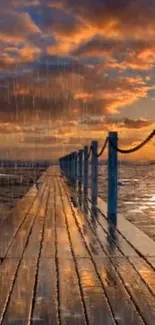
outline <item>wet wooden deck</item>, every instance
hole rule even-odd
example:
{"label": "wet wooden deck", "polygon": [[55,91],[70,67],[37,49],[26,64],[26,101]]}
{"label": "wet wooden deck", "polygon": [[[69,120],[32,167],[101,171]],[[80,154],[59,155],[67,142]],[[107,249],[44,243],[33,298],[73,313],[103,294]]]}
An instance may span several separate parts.
{"label": "wet wooden deck", "polygon": [[[38,188],[32,187],[22,200],[18,203],[11,216],[0,225],[0,255],[1,259],[0,270],[0,324],[36,324],[69,325],[110,325],[114,324],[121,325],[155,325],[155,243],[139,230],[127,221],[119,220],[118,230],[110,228],[104,215],[98,211],[96,218],[92,215],[90,204],[82,204],[81,211],[78,207],[79,198],[72,192],[59,174],[59,170],[51,167],[40,178]],[[100,210],[105,209],[100,200]]]}

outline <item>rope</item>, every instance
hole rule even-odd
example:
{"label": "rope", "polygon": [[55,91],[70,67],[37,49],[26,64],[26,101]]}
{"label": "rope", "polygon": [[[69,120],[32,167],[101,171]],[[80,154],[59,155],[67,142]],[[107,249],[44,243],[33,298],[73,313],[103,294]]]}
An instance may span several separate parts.
{"label": "rope", "polygon": [[97,154],[94,152],[94,149],[91,145],[91,149],[95,157],[99,158],[103,153],[106,147],[108,140],[108,136],[105,140],[104,144],[100,152]]}
{"label": "rope", "polygon": [[155,135],[155,129],[154,129],[147,138],[138,145],[135,147],[130,149],[124,150],[126,149],[121,149],[115,146],[111,140],[109,138],[109,141],[112,147],[117,151],[121,153],[132,153],[140,149],[141,148],[151,140]]}

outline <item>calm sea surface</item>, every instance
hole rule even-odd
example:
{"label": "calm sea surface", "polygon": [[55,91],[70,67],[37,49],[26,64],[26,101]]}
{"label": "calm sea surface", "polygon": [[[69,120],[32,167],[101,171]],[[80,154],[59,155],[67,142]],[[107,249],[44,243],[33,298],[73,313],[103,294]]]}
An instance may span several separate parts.
{"label": "calm sea surface", "polygon": [[21,198],[27,193],[29,189],[36,181],[38,177],[42,174],[43,170],[41,169],[37,170],[33,168],[27,168],[19,167],[21,168],[5,167],[1,167],[0,170],[0,220],[1,220],[5,219],[14,207],[17,201]]}
{"label": "calm sea surface", "polygon": [[[132,164],[120,163],[118,171],[119,176],[118,179],[118,211],[121,213],[129,220],[151,237],[155,240],[155,165],[143,164]],[[107,166],[103,165],[99,165],[99,194],[105,201],[107,198]]]}

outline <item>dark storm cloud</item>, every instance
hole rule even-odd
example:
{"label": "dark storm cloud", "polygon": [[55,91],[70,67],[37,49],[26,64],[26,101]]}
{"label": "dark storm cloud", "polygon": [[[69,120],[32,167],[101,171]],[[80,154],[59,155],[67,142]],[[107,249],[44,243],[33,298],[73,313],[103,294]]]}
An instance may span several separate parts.
{"label": "dark storm cloud", "polygon": [[132,0],[128,1],[116,0],[118,1],[112,0],[113,1],[105,0],[86,0],[84,4],[82,0],[77,1],[69,0],[63,0],[64,7],[68,9],[70,13],[71,12],[76,13],[76,15],[81,17],[87,21],[94,26],[102,29],[103,33],[105,32],[107,36],[114,36],[118,38],[126,38],[124,37],[133,38],[144,38],[147,34],[147,38],[154,38],[155,26],[154,16],[155,12],[155,5],[154,1],[150,0]]}

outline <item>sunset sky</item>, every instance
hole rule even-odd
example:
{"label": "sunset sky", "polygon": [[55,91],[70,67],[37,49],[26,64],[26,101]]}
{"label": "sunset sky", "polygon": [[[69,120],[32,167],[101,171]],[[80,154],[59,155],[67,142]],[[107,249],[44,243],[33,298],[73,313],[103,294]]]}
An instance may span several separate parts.
{"label": "sunset sky", "polygon": [[[119,132],[119,147],[126,148],[134,146],[144,139],[155,127],[155,0],[149,0],[0,0],[0,154],[1,158],[18,159],[55,159],[73,150],[77,150],[94,139],[98,140],[101,147],[108,132],[114,130]],[[145,148],[134,154],[127,157],[121,156],[122,159],[155,159],[155,138]]]}

